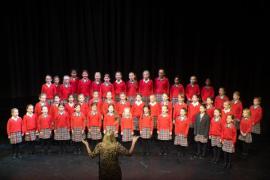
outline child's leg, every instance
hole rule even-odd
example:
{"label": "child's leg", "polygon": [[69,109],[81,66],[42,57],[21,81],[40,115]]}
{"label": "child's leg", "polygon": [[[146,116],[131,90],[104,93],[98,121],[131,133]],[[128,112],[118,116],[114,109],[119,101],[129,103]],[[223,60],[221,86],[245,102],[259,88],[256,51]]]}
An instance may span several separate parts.
{"label": "child's leg", "polygon": [[232,153],[227,153],[228,155],[228,159],[227,168],[231,168],[232,164],[231,166],[232,158]]}
{"label": "child's leg", "polygon": [[163,143],[160,139],[159,143],[160,149],[160,155],[163,155],[164,153],[164,148]]}
{"label": "child's leg", "polygon": [[11,144],[12,146],[12,156],[15,157],[16,157],[16,144]]}
{"label": "child's leg", "polygon": [[147,139],[145,140],[146,144],[146,152],[148,156],[150,153],[150,140]]}
{"label": "child's leg", "polygon": [[221,148],[217,147],[216,148],[216,152],[215,163],[217,163],[219,161],[220,157]]}
{"label": "child's leg", "polygon": [[224,168],[226,168],[228,163],[228,153],[224,151]]}
{"label": "child's leg", "polygon": [[197,151],[196,155],[199,156],[201,153],[201,143],[199,142],[197,142]]}
{"label": "child's leg", "polygon": [[17,143],[16,146],[16,154],[18,158],[21,158],[20,143]]}
{"label": "child's leg", "polygon": [[217,147],[216,146],[212,146],[213,154],[212,162],[213,161],[215,161],[217,152]]}
{"label": "child's leg", "polygon": [[205,157],[206,155],[207,143],[202,143],[202,156]]}
{"label": "child's leg", "polygon": [[164,144],[164,149],[165,153],[163,154],[165,155],[169,154],[169,149],[170,141],[166,140]]}

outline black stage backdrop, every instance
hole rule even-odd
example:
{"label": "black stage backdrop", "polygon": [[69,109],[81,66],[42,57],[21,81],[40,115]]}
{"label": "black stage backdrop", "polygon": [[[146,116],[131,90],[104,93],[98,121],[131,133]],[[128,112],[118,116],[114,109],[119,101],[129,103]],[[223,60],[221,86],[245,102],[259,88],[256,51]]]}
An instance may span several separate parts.
{"label": "black stage backdrop", "polygon": [[[112,75],[117,70],[122,70],[125,80],[129,71],[135,71],[140,79],[142,70],[149,69],[155,77],[159,68],[164,68],[172,82],[174,75],[179,74],[184,84],[188,82],[189,76],[194,74],[198,76],[200,85],[203,85],[205,78],[210,77],[215,87],[224,86],[230,96],[235,89],[240,91],[244,105],[249,106],[252,101],[253,96],[262,96],[265,103],[268,98],[269,82],[266,78],[268,69],[265,53],[267,48],[265,44],[267,36],[266,8],[263,0],[254,1],[233,1],[233,3],[209,2],[202,1],[198,4],[192,1],[181,3],[175,1],[119,0],[110,1],[100,0],[93,1],[83,0],[79,1],[19,1],[4,5],[3,34],[3,42],[5,46],[3,59],[5,66],[2,67],[2,84],[0,97],[2,109],[1,113],[5,118],[9,116],[9,108],[16,105],[22,108],[28,103],[36,99],[46,74],[61,75],[68,74],[71,68],[75,68],[79,70],[88,69],[92,78],[94,71],[108,72]],[[266,107],[266,103],[262,104]]]}

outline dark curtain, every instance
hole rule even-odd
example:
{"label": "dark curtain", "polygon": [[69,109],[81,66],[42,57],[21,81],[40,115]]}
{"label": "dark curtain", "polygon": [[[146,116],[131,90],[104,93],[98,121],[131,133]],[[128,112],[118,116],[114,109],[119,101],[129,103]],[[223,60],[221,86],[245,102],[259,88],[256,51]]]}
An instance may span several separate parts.
{"label": "dark curtain", "polygon": [[94,71],[108,72],[112,75],[117,70],[122,71],[126,80],[129,71],[135,71],[140,79],[142,70],[149,69],[152,73],[152,77],[156,77],[158,68],[164,68],[172,82],[174,75],[179,74],[184,84],[188,84],[189,76],[193,74],[198,76],[200,85],[203,85],[205,78],[210,77],[215,87],[223,86],[227,89],[229,97],[235,89],[241,92],[243,102],[248,106],[252,101],[252,97],[261,95],[266,100],[268,96],[267,80],[268,68],[265,55],[268,30],[267,26],[265,5],[263,0],[253,1],[232,1],[232,3],[202,1],[199,4],[191,1],[186,2],[162,0],[114,0],[110,1],[102,0],[93,1],[89,0],[73,1],[25,1],[11,2],[3,5],[3,31],[4,55],[2,60],[5,64],[2,68],[4,88],[2,87],[0,97],[12,102],[16,98],[37,97],[46,74],[59,75],[69,74],[71,67],[80,70],[85,69],[89,70],[92,79]]}

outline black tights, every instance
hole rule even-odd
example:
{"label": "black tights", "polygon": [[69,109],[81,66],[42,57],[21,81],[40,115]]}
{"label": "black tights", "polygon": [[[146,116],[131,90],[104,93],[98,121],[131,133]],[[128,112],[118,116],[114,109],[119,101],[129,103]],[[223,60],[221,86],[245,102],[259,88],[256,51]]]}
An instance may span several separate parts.
{"label": "black tights", "polygon": [[206,154],[207,143],[205,143],[197,142],[197,154],[195,155],[199,155],[197,156],[202,155],[204,157]]}
{"label": "black tights", "polygon": [[187,147],[183,146],[179,146],[179,145],[175,147],[177,147],[177,151],[178,155],[177,153],[178,157],[178,158],[183,157],[185,156],[187,149]]}
{"label": "black tights", "polygon": [[161,150],[160,153],[162,154],[166,154],[164,153],[168,154],[169,152],[169,142],[171,141],[165,140],[160,140],[160,146]]}
{"label": "black tights", "polygon": [[30,153],[34,154],[35,152],[35,141],[28,141],[27,144],[29,153]]}
{"label": "black tights", "polygon": [[141,139],[142,149],[143,147],[143,153],[145,154],[149,154],[150,152],[150,141],[149,143],[150,139]]}
{"label": "black tights", "polygon": [[248,155],[249,147],[249,143],[247,143],[243,141],[242,144],[242,149],[243,147],[242,152],[244,155]]}
{"label": "black tights", "polygon": [[50,146],[50,139],[41,139],[42,149],[45,151],[43,152],[47,154],[49,150]]}
{"label": "black tights", "polygon": [[21,153],[20,150],[20,143],[16,143],[18,144],[12,144],[12,154],[17,156],[18,155]]}
{"label": "black tights", "polygon": [[58,141],[58,143],[60,147],[60,153],[62,153],[66,152],[66,147],[67,141],[63,140],[59,140],[61,141]]}
{"label": "black tights", "polygon": [[81,152],[81,142],[74,142],[74,153],[76,153],[80,154]]}
{"label": "black tights", "polygon": [[213,152],[213,161],[217,162],[218,161],[219,161],[221,149],[220,147],[214,146],[213,148],[212,146]]}
{"label": "black tights", "polygon": [[224,152],[224,161],[225,165],[230,166],[231,166],[232,158],[232,153]]}

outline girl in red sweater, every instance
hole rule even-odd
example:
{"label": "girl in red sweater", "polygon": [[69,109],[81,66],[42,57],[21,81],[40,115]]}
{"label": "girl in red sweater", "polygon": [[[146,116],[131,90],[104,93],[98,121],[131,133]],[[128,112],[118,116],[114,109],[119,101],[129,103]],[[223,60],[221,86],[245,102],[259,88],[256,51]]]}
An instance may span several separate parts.
{"label": "girl in red sweater", "polygon": [[68,97],[68,101],[65,105],[65,110],[69,115],[70,117],[74,112],[74,108],[75,104],[74,100],[75,101],[73,93],[72,95],[71,93]]}
{"label": "girl in red sweater", "polygon": [[185,101],[185,97],[184,94],[179,94],[178,97],[178,101],[175,105],[174,103],[173,114],[173,120],[175,121],[178,116],[180,116],[180,113],[181,109],[187,109],[187,104],[183,101]]}
{"label": "girl in red sweater", "polygon": [[231,109],[233,114],[235,118],[235,124],[237,129],[239,129],[240,123],[241,117],[242,119],[242,114],[243,108],[242,104],[240,100],[240,93],[237,91],[236,90],[233,94],[233,99],[231,103]]}
{"label": "girl in red sweater", "polygon": [[188,142],[187,138],[189,129],[189,121],[187,117],[187,110],[186,108],[182,108],[180,111],[180,115],[178,116],[177,117],[174,123],[175,125],[175,134],[174,145],[178,146],[180,148],[176,148],[178,149],[177,158],[178,156],[178,161],[181,162],[184,157],[186,150],[188,146]]}
{"label": "girl in red sweater", "polygon": [[53,85],[55,86],[56,90],[56,95],[59,95],[60,93],[60,84],[61,86],[60,77],[57,75],[56,74],[53,78]]}
{"label": "girl in red sweater", "polygon": [[185,92],[184,87],[180,82],[180,80],[179,76],[175,76],[174,80],[174,84],[170,87],[170,99],[173,105],[177,103],[178,101],[178,96],[179,94],[183,94],[184,96]]}
{"label": "girl in red sweater", "polygon": [[118,137],[119,123],[119,117],[115,111],[114,105],[112,104],[111,103],[108,107],[107,113],[104,115],[103,128],[104,133],[105,135],[107,131],[109,131],[113,133],[114,133],[115,137]]}
{"label": "girl in red sweater", "polygon": [[150,155],[150,140],[152,136],[153,132],[153,120],[151,116],[151,112],[149,106],[144,106],[143,109],[143,113],[140,118],[139,124],[140,134],[141,139],[142,137],[142,142],[144,155]]}
{"label": "girl in red sweater", "polygon": [[72,114],[71,119],[71,124],[72,140],[75,144],[74,154],[81,154],[81,143],[84,138],[85,140],[85,133],[86,121],[86,117],[81,111],[81,106],[78,104],[76,104],[75,107],[75,112]]}
{"label": "girl in red sweater", "polygon": [[206,100],[206,112],[210,118],[213,118],[214,117],[214,113],[215,107],[213,105],[213,99],[210,97],[209,96]]}
{"label": "girl in red sweater", "polygon": [[112,104],[115,108],[115,101],[113,99],[112,92],[108,91],[110,92],[107,92],[106,98],[103,102],[102,107],[102,111],[103,115],[107,114],[109,105],[111,105]]}
{"label": "girl in red sweater", "polygon": [[205,82],[205,86],[202,88],[201,93],[202,102],[205,104],[208,97],[212,98],[213,100],[214,96],[214,89],[211,85],[211,81],[208,77]]}
{"label": "girl in red sweater", "polygon": [[143,78],[144,79],[140,80],[139,85],[139,93],[141,94],[143,102],[146,104],[150,103],[149,102],[149,97],[152,93],[153,95],[153,82],[150,78],[150,72],[148,70],[144,70],[143,73]]}
{"label": "girl in red sweater", "polygon": [[58,112],[58,107],[60,103],[60,97],[57,95],[54,96],[54,101],[50,108],[49,113],[49,114],[53,119],[55,117]]}
{"label": "girl in red sweater", "polygon": [[220,87],[218,92],[219,94],[219,95],[215,97],[215,101],[214,104],[215,108],[222,109],[223,109],[223,104],[225,101],[229,101],[229,99],[226,95],[225,89],[222,87]]}
{"label": "girl in red sweater", "polygon": [[263,115],[263,110],[260,104],[261,104],[261,97],[255,97],[253,100],[253,104],[250,108],[251,113],[251,117],[253,121],[252,133],[256,135],[261,134],[261,122]]}
{"label": "girl in red sweater", "polygon": [[160,104],[156,101],[156,99],[155,95],[150,95],[150,100],[149,104],[150,110],[151,114],[150,112],[152,118],[154,131],[153,134],[156,139],[157,136],[156,130],[157,128],[157,119],[160,114],[161,108]]}
{"label": "girl in red sweater", "polygon": [[142,98],[140,94],[137,94],[136,99],[136,100],[133,105],[131,111],[132,117],[133,115],[134,130],[136,135],[138,134],[139,128],[139,121],[141,114],[142,116],[143,108],[145,104],[142,100]]}
{"label": "girl in red sweater", "polygon": [[125,108],[130,108],[130,103],[127,101],[125,93],[120,93],[119,97],[120,99],[120,100],[116,105],[116,110],[120,117],[121,117],[123,112]]}
{"label": "girl in red sweater", "polygon": [[212,162],[216,163],[215,164],[219,161],[221,149],[221,137],[222,129],[221,114],[221,110],[219,109],[215,109],[214,112],[214,117],[211,118],[210,128],[209,135],[209,139],[211,140],[211,144],[213,151],[213,155]]}
{"label": "girl in red sweater", "polygon": [[91,140],[93,147],[101,140],[102,136],[101,132],[102,124],[102,115],[98,110],[97,104],[96,103],[92,103],[91,106],[91,110],[88,114],[87,117],[87,121],[88,133],[87,138]]}
{"label": "girl in red sweater", "polygon": [[169,149],[168,150],[169,143],[172,138],[172,118],[169,114],[168,111],[168,107],[166,106],[162,106],[161,111],[161,113],[158,118],[157,124],[157,128],[158,140],[160,140],[160,144],[161,148],[160,155],[165,155],[165,157],[168,153]]}
{"label": "girl in red sweater", "polygon": [[231,168],[232,159],[232,155],[235,151],[235,145],[237,136],[237,132],[236,128],[234,124],[234,116],[231,114],[229,114],[226,119],[226,123],[224,124],[222,124],[222,130],[221,137],[222,149],[224,153],[224,168]]}
{"label": "girl in red sweater", "polygon": [[48,104],[51,105],[53,103],[53,99],[56,94],[56,88],[54,84],[52,84],[52,77],[50,75],[46,75],[45,79],[46,83],[42,85],[41,92],[42,93],[46,94]]}
{"label": "girl in red sweater", "polygon": [[100,95],[102,99],[103,103],[105,101],[107,97],[107,93],[110,92],[111,92],[112,95],[112,99],[114,99],[115,94],[114,90],[114,86],[113,85],[110,81],[110,76],[109,74],[105,74],[104,77],[104,81],[101,85],[100,90]]}
{"label": "girl in red sweater", "polygon": [[36,103],[34,110],[35,113],[38,118],[42,113],[41,110],[43,106],[47,106],[48,110],[49,110],[50,107],[46,100],[47,96],[46,98],[46,94],[42,93],[39,95],[39,101],[40,102]]}
{"label": "girl in red sweater", "polygon": [[95,103],[97,106],[97,111],[100,113],[102,113],[102,100],[99,95],[99,91],[93,91],[92,98],[89,102],[89,107],[93,106],[91,105]]}
{"label": "girl in red sweater", "polygon": [[25,135],[25,141],[27,142],[29,149],[29,153],[34,154],[35,150],[35,148],[36,134],[38,133],[37,128],[37,118],[35,114],[34,113],[34,108],[32,104],[28,104],[26,110],[27,111],[23,118],[23,131]]}
{"label": "girl in red sweater", "polygon": [[122,141],[125,145],[126,147],[130,147],[130,143],[132,140],[134,134],[133,129],[134,131],[133,126],[133,121],[132,116],[130,110],[130,109],[131,108],[128,107],[124,108],[123,114],[121,120],[121,129]]}
{"label": "girl in red sweater", "polygon": [[80,112],[86,117],[89,111],[89,107],[88,103],[85,102],[85,96],[83,94],[79,94],[78,97],[78,103],[80,106]]}
{"label": "girl in red sweater", "polygon": [[115,82],[113,84],[115,95],[115,101],[118,102],[120,101],[120,94],[122,93],[126,93],[126,85],[124,81],[122,79],[122,73],[119,71],[118,70],[115,74]]}
{"label": "girl in red sweater", "polygon": [[11,119],[10,117],[7,123],[7,131],[8,137],[12,146],[12,157],[15,158],[21,158],[20,145],[22,142],[23,133],[22,126],[22,120],[19,116],[19,112],[17,108],[13,108],[12,110],[11,108]]}
{"label": "girl in red sweater", "polygon": [[252,128],[252,124],[253,122],[251,117],[251,113],[249,109],[244,109],[243,112],[243,116],[240,122],[240,133],[238,138],[241,142],[242,140],[242,154],[244,158],[246,158],[248,154],[248,152],[249,144],[252,143],[252,134],[251,136]]}
{"label": "girl in red sweater", "polygon": [[82,78],[83,79],[79,80],[77,89],[78,93],[79,94],[83,94],[85,98],[85,102],[89,103],[88,102],[90,97],[91,87],[91,81],[88,77],[88,72],[87,70],[83,70],[82,73]]}
{"label": "girl in red sweater", "polygon": [[130,81],[126,82],[126,86],[127,98],[130,104],[133,105],[136,97],[136,95],[138,92],[138,83],[136,79],[136,76],[134,72],[130,72],[129,75],[129,80]]}
{"label": "girl in red sweater", "polygon": [[70,84],[72,88],[72,93],[74,96],[74,98],[77,98],[77,93],[78,95],[77,89],[78,91],[77,87],[78,88],[79,79],[77,75],[77,71],[76,69],[72,69],[70,73]]}
{"label": "girl in red sweater", "polygon": [[66,149],[65,147],[68,140],[70,140],[70,117],[69,113],[65,111],[64,105],[62,102],[58,107],[58,112],[54,118],[54,140],[56,140],[60,146],[60,150],[59,153],[61,154],[65,153]]}

